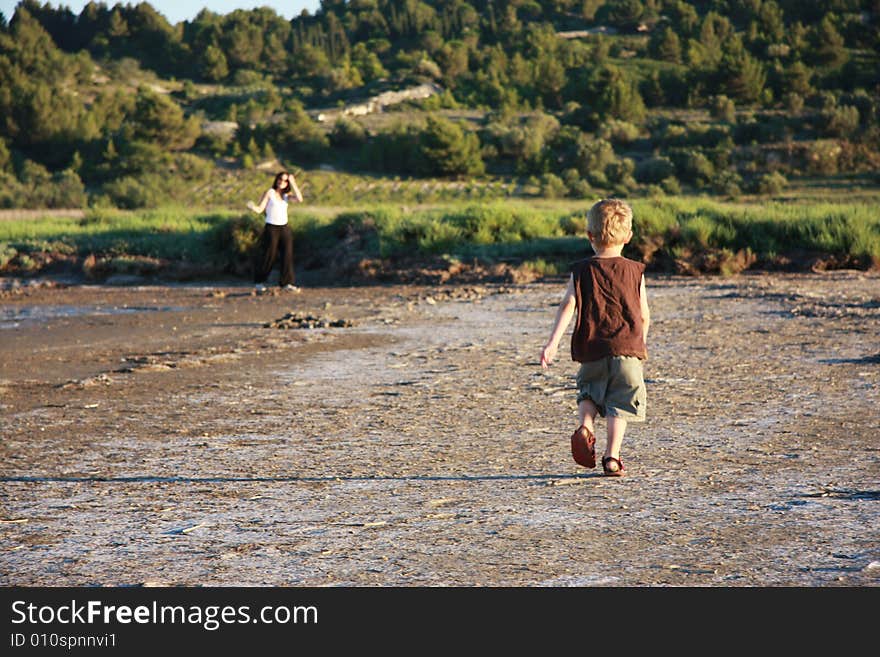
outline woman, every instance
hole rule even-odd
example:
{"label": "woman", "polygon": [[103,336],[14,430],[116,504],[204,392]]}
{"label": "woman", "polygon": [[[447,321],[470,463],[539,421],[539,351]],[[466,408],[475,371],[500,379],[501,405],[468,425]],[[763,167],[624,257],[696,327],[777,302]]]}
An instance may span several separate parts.
{"label": "woman", "polygon": [[259,293],[266,291],[265,283],[271,272],[280,246],[282,258],[279,284],[282,289],[295,292],[301,291],[294,284],[293,249],[293,239],[292,232],[288,224],[287,207],[289,201],[303,202],[303,197],[292,174],[285,171],[277,174],[272,187],[264,193],[258,205],[248,202],[248,208],[257,213],[265,212],[265,226],[259,242],[259,250],[254,263],[255,290]]}

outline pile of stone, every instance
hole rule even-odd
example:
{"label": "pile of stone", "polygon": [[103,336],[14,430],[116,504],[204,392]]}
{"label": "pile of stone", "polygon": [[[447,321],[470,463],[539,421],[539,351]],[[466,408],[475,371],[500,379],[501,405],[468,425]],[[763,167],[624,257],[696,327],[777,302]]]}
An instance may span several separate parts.
{"label": "pile of stone", "polygon": [[293,329],[338,328],[342,328],[351,327],[355,325],[351,320],[326,318],[318,317],[313,315],[296,312],[291,312],[278,319],[264,324],[264,328]]}

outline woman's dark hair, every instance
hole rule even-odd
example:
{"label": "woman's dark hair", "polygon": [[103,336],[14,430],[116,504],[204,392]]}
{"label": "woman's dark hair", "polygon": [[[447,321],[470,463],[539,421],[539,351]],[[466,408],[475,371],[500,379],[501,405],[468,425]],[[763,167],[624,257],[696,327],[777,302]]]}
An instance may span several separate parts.
{"label": "woman's dark hair", "polygon": [[273,185],[273,187],[276,191],[280,191],[282,189],[280,186],[282,182],[282,178],[286,177],[286,180],[283,182],[287,182],[287,189],[290,190],[291,186],[289,181],[290,175],[287,171],[282,171],[276,175]]}

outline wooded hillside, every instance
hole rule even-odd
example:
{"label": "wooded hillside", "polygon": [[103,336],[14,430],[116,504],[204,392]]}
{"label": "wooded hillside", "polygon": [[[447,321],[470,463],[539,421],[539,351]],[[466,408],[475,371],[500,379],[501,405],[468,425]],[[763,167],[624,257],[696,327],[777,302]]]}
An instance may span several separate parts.
{"label": "wooded hillside", "polygon": [[[286,20],[267,8],[220,15],[203,10],[193,21],[172,25],[146,2],[135,5],[89,3],[80,14],[27,0],[9,17],[0,16],[0,207],[151,207],[210,190],[217,173],[252,171],[261,162],[274,160],[305,169],[331,168],[349,174],[505,182],[499,193],[588,198],[601,194],[655,195],[697,192],[733,197],[744,193],[777,194],[795,180],[837,177],[845,183],[878,187],[880,164],[880,3],[876,0],[475,0],[325,0],[317,14]],[[386,92],[421,88],[412,100]]]}

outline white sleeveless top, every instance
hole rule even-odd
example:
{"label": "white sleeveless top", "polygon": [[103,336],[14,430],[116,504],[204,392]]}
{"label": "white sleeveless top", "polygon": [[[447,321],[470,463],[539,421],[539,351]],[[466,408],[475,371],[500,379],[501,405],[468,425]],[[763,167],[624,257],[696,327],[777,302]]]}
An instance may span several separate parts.
{"label": "white sleeveless top", "polygon": [[265,214],[267,224],[282,226],[288,223],[286,195],[280,196],[277,191],[273,190],[269,197],[266,207]]}

